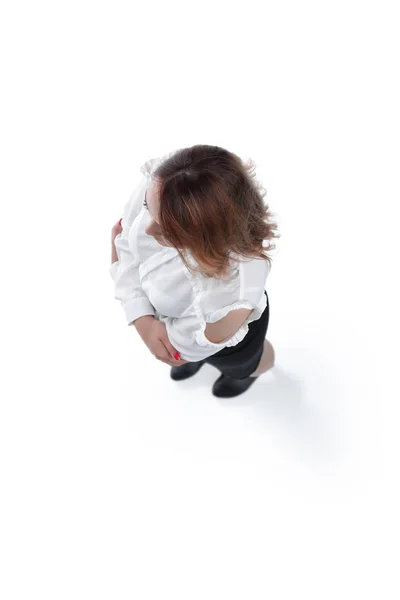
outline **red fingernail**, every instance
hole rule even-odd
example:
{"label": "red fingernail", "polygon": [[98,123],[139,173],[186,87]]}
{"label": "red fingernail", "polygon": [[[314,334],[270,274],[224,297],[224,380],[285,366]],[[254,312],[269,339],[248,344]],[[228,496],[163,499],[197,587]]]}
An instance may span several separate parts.
{"label": "red fingernail", "polygon": [[122,219],[122,217],[119,221],[119,225],[121,225]]}
{"label": "red fingernail", "polygon": [[179,352],[175,352],[174,357],[176,360],[180,360],[181,357],[180,356]]}

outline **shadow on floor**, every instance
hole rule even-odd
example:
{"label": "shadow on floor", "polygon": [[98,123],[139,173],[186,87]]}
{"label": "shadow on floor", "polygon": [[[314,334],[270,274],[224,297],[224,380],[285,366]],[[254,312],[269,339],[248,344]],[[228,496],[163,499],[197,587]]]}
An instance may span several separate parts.
{"label": "shadow on floor", "polygon": [[[331,466],[343,458],[345,442],[334,401],[335,387],[326,374],[326,379],[318,382],[317,390],[325,390],[319,396],[313,388],[306,393],[306,386],[299,377],[289,370],[275,366],[272,370],[260,376],[248,391],[236,397],[230,398],[215,398],[215,400],[228,409],[232,407],[242,407],[247,419],[252,421],[257,435],[271,435],[271,425],[274,434],[281,438],[281,442],[307,463]],[[208,365],[204,365],[197,375],[181,383],[190,391],[202,387],[210,388],[220,374],[218,370]]]}

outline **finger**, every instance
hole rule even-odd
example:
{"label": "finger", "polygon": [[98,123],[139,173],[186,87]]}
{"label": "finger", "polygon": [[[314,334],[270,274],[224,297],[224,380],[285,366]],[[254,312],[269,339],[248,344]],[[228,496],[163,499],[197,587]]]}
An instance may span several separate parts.
{"label": "finger", "polygon": [[175,361],[176,359],[180,360],[180,354],[172,345],[169,340],[167,333],[165,333],[161,339],[165,347],[170,355]]}
{"label": "finger", "polygon": [[156,357],[160,360],[164,362],[175,363],[176,361],[175,359],[171,357],[169,352],[165,346],[162,339],[159,339],[159,344],[157,347],[156,353]]}
{"label": "finger", "polygon": [[186,364],[186,361],[180,362],[181,361],[164,360],[160,362],[163,362],[168,365],[172,367],[181,366],[184,364]]}
{"label": "finger", "polygon": [[[182,361],[168,358],[161,361],[172,366],[181,366],[187,363],[187,361]],[[159,360],[161,360],[160,358]]]}

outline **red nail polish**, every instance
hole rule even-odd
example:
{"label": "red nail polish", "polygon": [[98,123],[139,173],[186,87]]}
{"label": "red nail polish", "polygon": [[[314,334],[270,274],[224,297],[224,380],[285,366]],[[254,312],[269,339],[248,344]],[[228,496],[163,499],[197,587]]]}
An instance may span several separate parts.
{"label": "red nail polish", "polygon": [[122,219],[122,217],[119,221],[119,225],[121,225]]}
{"label": "red nail polish", "polygon": [[174,357],[176,360],[180,360],[181,357],[180,356],[179,352],[175,352]]}

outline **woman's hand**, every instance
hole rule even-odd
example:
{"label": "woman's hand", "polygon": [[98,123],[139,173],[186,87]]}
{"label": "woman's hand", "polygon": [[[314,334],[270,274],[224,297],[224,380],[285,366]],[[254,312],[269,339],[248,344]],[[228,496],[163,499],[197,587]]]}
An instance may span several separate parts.
{"label": "woman's hand", "polygon": [[133,322],[142,339],[153,355],[159,360],[171,366],[180,366],[188,362],[180,359],[176,360],[174,357],[175,353],[178,357],[177,351],[172,345],[169,340],[165,324],[159,321],[155,318],[151,316],[143,316]]}
{"label": "woman's hand", "polygon": [[122,232],[122,227],[121,223],[122,221],[122,217],[112,228],[111,237],[112,245],[114,242],[115,238],[118,234]]}

